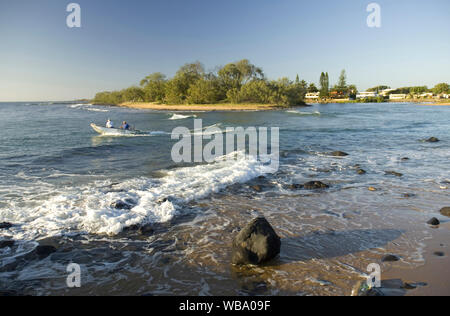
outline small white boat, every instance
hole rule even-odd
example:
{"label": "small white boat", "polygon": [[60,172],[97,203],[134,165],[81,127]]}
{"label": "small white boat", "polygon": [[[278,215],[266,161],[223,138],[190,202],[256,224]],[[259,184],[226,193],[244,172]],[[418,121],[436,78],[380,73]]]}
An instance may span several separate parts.
{"label": "small white boat", "polygon": [[91,122],[91,126],[93,130],[101,135],[116,136],[127,136],[140,135],[144,134],[140,131],[136,130],[126,130],[115,128],[108,128],[99,126]]}

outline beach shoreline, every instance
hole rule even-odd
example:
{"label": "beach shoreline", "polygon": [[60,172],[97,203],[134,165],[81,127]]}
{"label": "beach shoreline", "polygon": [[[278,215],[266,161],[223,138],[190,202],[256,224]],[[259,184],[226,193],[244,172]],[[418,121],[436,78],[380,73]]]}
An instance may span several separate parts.
{"label": "beach shoreline", "polygon": [[[134,102],[124,102],[116,106],[137,109],[149,110],[172,111],[252,111],[271,110],[288,109],[297,106],[282,106],[274,104],[225,104],[191,104],[171,105],[154,103]],[[298,105],[301,106],[309,106],[305,104],[306,105]]]}
{"label": "beach shoreline", "polygon": [[[181,112],[192,111],[206,111],[210,112],[219,111],[233,111],[237,112],[248,111],[271,111],[285,109],[290,109],[300,107],[307,107],[319,104],[327,104],[340,103],[345,104],[349,102],[341,100],[328,100],[330,101],[316,102],[308,102],[303,105],[287,106],[272,104],[254,104],[250,103],[236,104],[231,104],[227,103],[221,104],[184,104],[172,105],[155,103],[137,102],[127,102],[115,105],[114,106],[136,109],[146,110],[167,111],[177,111]],[[407,101],[403,103],[410,103],[415,105],[430,106],[450,106],[450,102]],[[399,103],[389,101],[385,103]]]}

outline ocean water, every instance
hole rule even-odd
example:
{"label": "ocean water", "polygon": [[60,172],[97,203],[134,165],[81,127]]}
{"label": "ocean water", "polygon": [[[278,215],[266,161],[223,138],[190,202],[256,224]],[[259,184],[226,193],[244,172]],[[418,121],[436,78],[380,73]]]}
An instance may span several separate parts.
{"label": "ocean water", "polygon": [[[15,224],[11,229],[0,229],[0,241],[15,240],[14,246],[0,249],[0,289],[21,294],[212,295],[349,295],[357,283],[367,275],[366,266],[390,252],[401,256],[398,266],[412,269],[424,263],[423,252],[424,244],[431,234],[426,222],[432,216],[438,216],[439,209],[450,204],[449,128],[450,108],[402,104],[333,104],[277,111],[227,112],[180,112],[140,110],[82,104],[32,103],[0,103],[0,116],[4,122],[0,136],[0,221]],[[274,173],[255,158],[230,160],[221,159],[209,164],[175,164],[171,158],[172,141],[169,133],[176,127],[183,126],[193,130],[195,118],[203,120],[203,126],[236,127],[280,127],[280,169]],[[245,224],[258,215],[265,215],[283,240],[280,257],[264,267],[235,267],[230,265],[231,239]],[[92,122],[102,126],[109,117],[116,123],[125,120],[144,133],[138,137],[99,136],[89,127]],[[76,290],[66,287],[67,265],[73,262],[80,264],[82,271],[82,286]],[[53,244],[58,250],[43,260],[31,259],[27,255],[39,244]],[[291,190],[288,185],[305,183],[312,180],[319,180],[331,185],[326,191]],[[118,210],[110,205],[117,200],[134,201],[131,209]],[[154,233],[146,236],[139,234],[134,227],[151,223]],[[332,157],[327,154],[335,149],[349,153],[348,157]],[[423,142],[432,135],[442,140],[437,143]],[[403,177],[390,176],[386,171],[401,172]],[[363,175],[357,174],[357,165],[368,172]],[[252,185],[259,185],[263,190],[256,192]],[[378,191],[370,192],[367,187],[376,187]]]}

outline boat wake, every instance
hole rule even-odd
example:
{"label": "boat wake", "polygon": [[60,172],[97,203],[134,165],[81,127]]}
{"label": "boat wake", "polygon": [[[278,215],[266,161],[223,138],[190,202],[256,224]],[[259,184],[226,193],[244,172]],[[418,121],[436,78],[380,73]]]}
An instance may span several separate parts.
{"label": "boat wake", "polygon": [[184,115],[178,114],[174,114],[168,119],[171,120],[180,120],[190,118],[195,118],[198,116],[196,115]]}

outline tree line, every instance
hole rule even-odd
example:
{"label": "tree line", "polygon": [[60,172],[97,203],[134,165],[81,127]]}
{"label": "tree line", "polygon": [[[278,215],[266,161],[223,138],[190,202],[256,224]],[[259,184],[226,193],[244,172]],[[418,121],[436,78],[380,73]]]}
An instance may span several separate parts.
{"label": "tree line", "polygon": [[[389,94],[401,94],[414,95],[426,93],[432,93],[436,95],[445,94],[450,94],[450,85],[446,83],[440,83],[431,88],[426,87],[428,86],[418,86],[402,87],[394,89]],[[366,90],[370,92],[375,92],[379,93],[383,90],[390,89],[390,87],[385,85],[381,85],[373,87]]]}
{"label": "tree line", "polygon": [[268,80],[262,69],[250,63],[246,58],[237,62],[230,63],[214,71],[206,72],[204,66],[199,62],[184,64],[172,78],[167,78],[164,74],[157,72],[147,76],[137,85],[118,91],[109,91],[97,93],[92,102],[96,104],[118,104],[126,102],[149,102],[169,104],[189,104],[244,103],[273,104],[290,106],[303,104],[306,92],[318,89],[313,85],[308,86],[304,80],[300,80],[298,75],[294,82],[286,78],[275,80]]}

